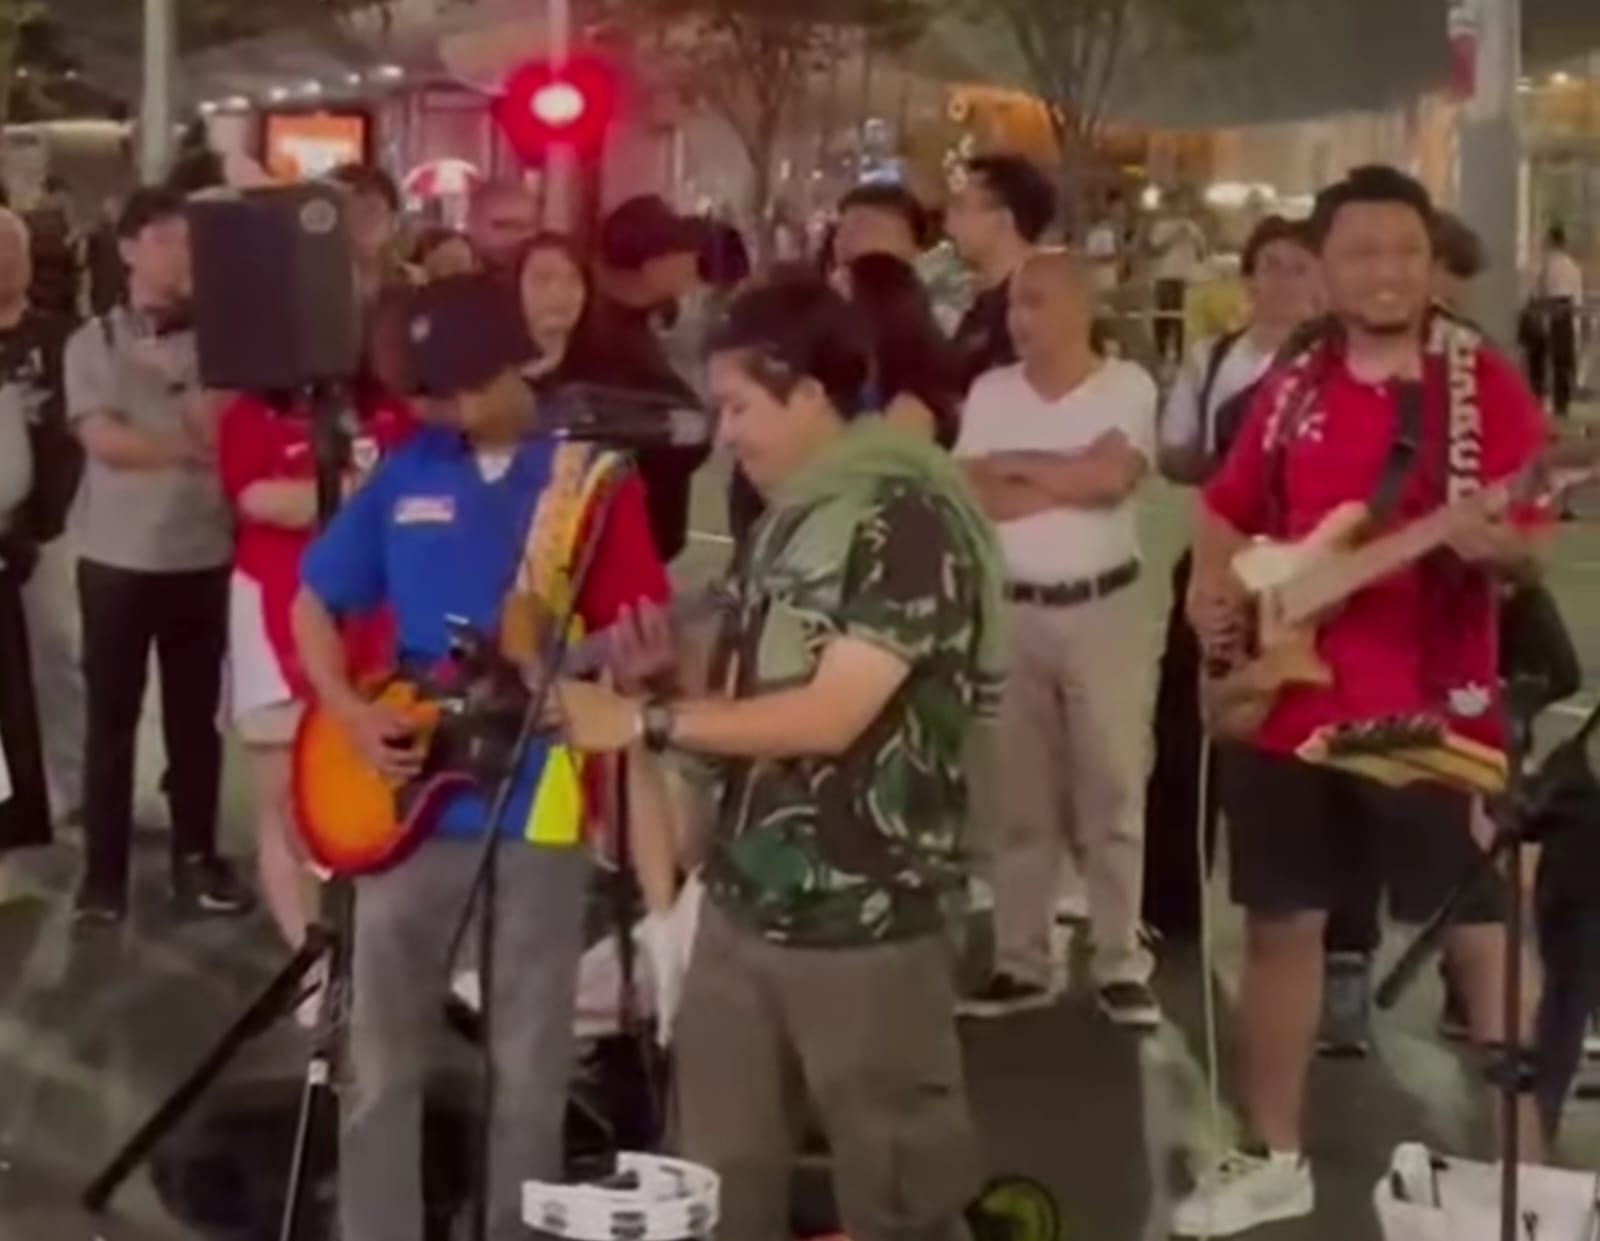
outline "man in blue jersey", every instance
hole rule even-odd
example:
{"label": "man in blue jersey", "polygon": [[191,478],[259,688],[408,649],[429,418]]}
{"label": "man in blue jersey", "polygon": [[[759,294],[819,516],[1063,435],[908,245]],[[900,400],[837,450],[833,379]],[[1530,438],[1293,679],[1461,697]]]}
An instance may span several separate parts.
{"label": "man in blue jersey", "polygon": [[[604,627],[637,602],[665,598],[668,581],[651,542],[642,488],[634,477],[608,477],[606,456],[536,436],[533,397],[518,375],[529,348],[489,277],[463,275],[420,291],[407,325],[413,374],[430,410],[429,425],[381,466],[307,553],[293,617],[297,648],[320,703],[339,719],[373,766],[400,780],[420,765],[411,720],[367,701],[350,682],[337,623],[343,618],[386,608],[394,619],[401,668],[430,666],[448,653],[452,618],[501,637],[510,650],[529,601],[542,598],[555,606],[591,533],[599,539],[591,568],[577,588],[577,613],[586,627]],[[492,788],[456,796],[442,811],[435,834],[397,867],[356,880],[350,1085],[344,1096],[340,1168],[341,1234],[345,1241],[422,1241],[421,1120],[427,1053],[447,983],[450,934],[468,896]],[[491,1047],[497,1086],[491,1134],[490,1228],[495,1241],[525,1236],[518,1208],[521,1182],[560,1176],[562,1123],[573,1056],[573,1010],[588,865],[582,838],[583,774],[574,755],[541,741],[517,775],[499,860]]]}

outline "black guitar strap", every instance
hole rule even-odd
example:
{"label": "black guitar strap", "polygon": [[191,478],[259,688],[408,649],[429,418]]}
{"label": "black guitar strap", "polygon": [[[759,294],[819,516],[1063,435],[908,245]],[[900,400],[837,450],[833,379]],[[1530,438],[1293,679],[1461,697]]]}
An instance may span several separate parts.
{"label": "black guitar strap", "polygon": [[1424,431],[1425,390],[1422,381],[1403,381],[1397,385],[1397,419],[1394,439],[1368,506],[1374,524],[1382,523],[1395,512],[1420,453]]}
{"label": "black guitar strap", "polygon": [[[1396,397],[1398,404],[1395,434],[1387,458],[1368,502],[1368,507],[1373,524],[1379,524],[1393,514],[1403,495],[1419,456],[1425,433],[1425,389],[1422,381],[1405,381],[1397,384]],[[1269,491],[1271,526],[1282,533],[1288,515],[1286,467],[1287,448],[1294,438],[1291,431],[1279,437],[1271,449],[1272,458]]]}

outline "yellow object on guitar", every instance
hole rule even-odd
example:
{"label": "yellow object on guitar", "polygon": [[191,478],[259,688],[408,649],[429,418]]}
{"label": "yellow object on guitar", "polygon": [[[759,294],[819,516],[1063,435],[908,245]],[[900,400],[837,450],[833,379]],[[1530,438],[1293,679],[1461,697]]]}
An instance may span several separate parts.
{"label": "yellow object on guitar", "polygon": [[1317,731],[1296,752],[1306,762],[1348,771],[1395,788],[1423,782],[1443,784],[1477,795],[1492,796],[1504,791],[1508,777],[1507,759],[1502,751],[1455,732],[1442,718],[1426,715],[1408,715],[1329,726]]}

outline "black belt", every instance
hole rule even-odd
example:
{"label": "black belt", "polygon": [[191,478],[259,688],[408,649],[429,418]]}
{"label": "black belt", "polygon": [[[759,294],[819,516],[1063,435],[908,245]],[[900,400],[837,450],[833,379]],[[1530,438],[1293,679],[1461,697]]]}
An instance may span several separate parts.
{"label": "black belt", "polygon": [[1138,560],[1130,560],[1097,576],[1052,584],[1017,582],[1007,583],[1006,597],[1013,602],[1048,607],[1071,607],[1106,597],[1134,583],[1140,575],[1141,566]]}

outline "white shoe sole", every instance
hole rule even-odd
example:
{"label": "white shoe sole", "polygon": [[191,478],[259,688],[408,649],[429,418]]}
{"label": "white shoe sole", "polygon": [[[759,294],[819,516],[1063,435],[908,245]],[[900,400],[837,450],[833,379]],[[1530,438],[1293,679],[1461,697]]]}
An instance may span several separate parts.
{"label": "white shoe sole", "polygon": [[956,1012],[959,1019],[993,1020],[1035,1011],[1040,1011],[1054,1007],[1061,998],[1061,993],[1054,989],[1046,991],[1038,996],[1002,1002],[988,1002],[977,1000],[965,1000],[958,1003]]}
{"label": "white shoe sole", "polygon": [[1315,1187],[1307,1184],[1299,1193],[1271,1209],[1254,1213],[1247,1218],[1212,1216],[1206,1219],[1203,1224],[1186,1228],[1175,1219],[1172,1226],[1172,1236],[1183,1238],[1226,1238],[1240,1235],[1268,1225],[1286,1222],[1311,1216],[1315,1211]]}

